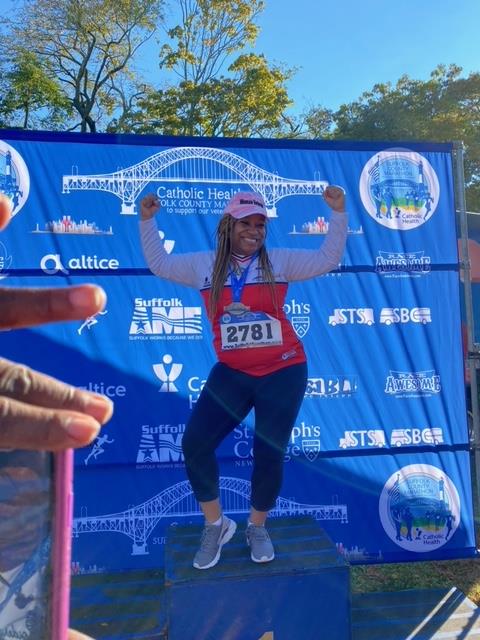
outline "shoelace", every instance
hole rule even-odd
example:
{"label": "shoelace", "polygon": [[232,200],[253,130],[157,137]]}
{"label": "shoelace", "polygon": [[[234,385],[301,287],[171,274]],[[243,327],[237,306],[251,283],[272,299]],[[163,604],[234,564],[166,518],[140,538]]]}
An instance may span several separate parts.
{"label": "shoelace", "polygon": [[216,533],[216,529],[219,528],[215,525],[209,525],[204,528],[204,529],[202,533],[201,544],[202,548],[206,544],[210,544],[210,540],[211,538],[213,543],[213,540],[214,536]]}
{"label": "shoelace", "polygon": [[265,541],[269,539],[269,536],[267,531],[265,527],[250,526],[250,528],[251,532],[256,539],[259,540]]}
{"label": "shoelace", "polygon": [[215,536],[218,535],[218,530],[220,527],[220,536],[223,532],[222,530],[222,525],[209,524],[203,529],[202,533],[202,537],[200,541],[200,546],[203,547],[210,544],[216,544]]}

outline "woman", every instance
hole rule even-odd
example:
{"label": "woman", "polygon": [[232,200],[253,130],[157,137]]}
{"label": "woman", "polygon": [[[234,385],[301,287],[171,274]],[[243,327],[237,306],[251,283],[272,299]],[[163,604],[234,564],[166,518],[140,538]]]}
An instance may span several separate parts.
{"label": "woman", "polygon": [[207,569],[217,564],[223,545],[230,540],[236,529],[236,523],[224,515],[219,501],[219,472],[215,452],[222,440],[254,409],[255,425],[250,516],[246,527],[246,537],[253,562],[268,562],[274,559],[274,549],[265,526],[268,511],[274,507],[281,488],[284,455],[306,388],[307,368],[304,350],[283,310],[288,283],[321,275],[337,267],[344,249],[347,229],[344,189],[330,185],[324,190],[323,199],[332,210],[329,231],[320,249],[312,250],[274,249],[268,252],[265,246],[268,220],[263,196],[254,192],[238,192],[229,201],[218,224],[216,251],[168,255],[162,246],[154,219],[160,208],[156,195],[145,195],[140,206],[140,231],[143,250],[150,270],[157,276],[199,289],[211,322],[218,361],[213,367],[188,422],[182,444],[188,478],[205,517],[205,525],[193,565],[196,569]]}

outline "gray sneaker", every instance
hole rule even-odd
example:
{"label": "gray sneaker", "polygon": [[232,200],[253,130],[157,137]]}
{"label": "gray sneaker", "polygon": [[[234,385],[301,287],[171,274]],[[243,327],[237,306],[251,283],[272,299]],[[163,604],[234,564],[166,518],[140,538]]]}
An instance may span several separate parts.
{"label": "gray sneaker", "polygon": [[246,533],[247,543],[250,547],[251,553],[251,558],[253,562],[260,563],[268,562],[273,560],[275,555],[273,546],[267,530],[266,530],[265,526],[258,526],[251,524],[247,525]]}
{"label": "gray sneaker", "polygon": [[198,569],[207,569],[216,565],[219,560],[222,546],[230,540],[234,534],[237,526],[235,522],[224,515],[221,525],[206,524],[203,530],[199,549],[194,557],[193,566]]}

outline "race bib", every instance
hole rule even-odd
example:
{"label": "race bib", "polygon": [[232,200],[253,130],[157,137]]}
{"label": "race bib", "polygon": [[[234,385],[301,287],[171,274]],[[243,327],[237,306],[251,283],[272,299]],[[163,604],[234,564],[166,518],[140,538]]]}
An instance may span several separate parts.
{"label": "race bib", "polygon": [[220,318],[221,340],[221,346],[222,350],[226,350],[261,347],[279,345],[283,344],[281,325],[279,321],[265,313],[257,312],[247,311],[241,314],[234,314],[226,313]]}

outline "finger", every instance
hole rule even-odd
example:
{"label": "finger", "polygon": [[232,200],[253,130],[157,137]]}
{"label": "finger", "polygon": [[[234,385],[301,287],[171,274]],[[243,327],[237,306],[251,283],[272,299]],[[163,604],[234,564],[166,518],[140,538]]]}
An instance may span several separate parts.
{"label": "finger", "polygon": [[68,631],[67,640],[93,640],[93,638],[77,631],[71,629],[69,630]]}
{"label": "finger", "polygon": [[0,448],[7,449],[31,449],[55,452],[70,448],[78,448],[90,444],[97,436],[101,427],[100,423],[90,416],[80,413],[64,410],[53,410],[27,404],[8,398],[0,397]]}
{"label": "finger", "polygon": [[3,230],[8,224],[10,220],[10,215],[5,209],[1,208],[0,209],[0,230]]}
{"label": "finger", "polygon": [[11,399],[26,404],[51,409],[60,409],[84,414],[92,418],[98,423],[103,424],[109,420],[113,412],[113,403],[105,396],[82,390],[62,382],[50,376],[38,372],[23,365],[15,363],[5,359],[0,359],[0,398]]}
{"label": "finger", "polygon": [[82,320],[101,311],[104,307],[106,302],[106,295],[102,288],[94,285],[88,284],[62,288],[0,288],[0,305],[2,312],[0,319],[0,329],[13,329],[40,325],[45,323],[72,320]]}
{"label": "finger", "polygon": [[4,229],[8,224],[10,220],[11,216],[12,208],[12,204],[9,198],[4,194],[0,192],[0,230]]}

